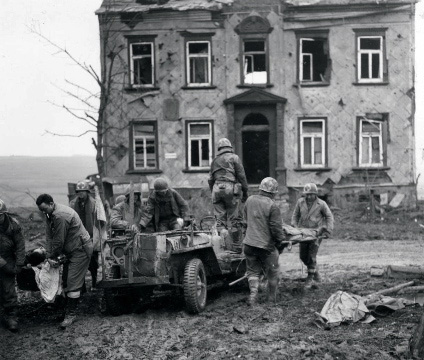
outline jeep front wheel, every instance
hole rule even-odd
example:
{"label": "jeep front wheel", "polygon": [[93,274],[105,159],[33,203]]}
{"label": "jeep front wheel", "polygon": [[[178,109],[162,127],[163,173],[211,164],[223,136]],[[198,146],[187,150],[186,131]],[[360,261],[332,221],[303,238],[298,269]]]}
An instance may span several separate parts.
{"label": "jeep front wheel", "polygon": [[183,284],[185,301],[188,312],[195,314],[199,313],[205,309],[207,296],[207,282],[205,269],[203,264],[200,259],[195,258],[188,261],[185,267]]}

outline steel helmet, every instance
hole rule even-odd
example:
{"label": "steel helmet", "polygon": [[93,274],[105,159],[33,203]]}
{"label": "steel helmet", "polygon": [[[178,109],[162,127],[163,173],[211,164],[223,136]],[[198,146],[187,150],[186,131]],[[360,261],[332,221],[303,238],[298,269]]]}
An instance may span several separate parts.
{"label": "steel helmet", "polygon": [[89,183],[86,181],[79,181],[76,186],[76,190],[74,191],[78,192],[85,191],[90,192],[90,190]]}
{"label": "steel helmet", "polygon": [[[134,194],[140,194],[142,193],[141,188],[141,184],[134,184],[133,187]],[[129,196],[131,189],[131,185],[128,185],[125,190],[125,196]]]}
{"label": "steel helmet", "polygon": [[303,190],[303,194],[305,195],[309,194],[313,194],[317,195],[318,193],[318,189],[316,184],[312,183],[308,183],[304,186]]}
{"label": "steel helmet", "polygon": [[5,203],[0,199],[0,213],[4,213],[8,212],[7,208]]}
{"label": "steel helmet", "polygon": [[121,195],[117,196],[115,200],[115,204],[117,204],[121,203],[125,201],[125,195]]}
{"label": "steel helmet", "polygon": [[230,147],[232,148],[231,142],[226,138],[221,138],[218,142],[218,151],[221,148],[226,147]]}
{"label": "steel helmet", "polygon": [[155,179],[154,184],[154,190],[157,191],[161,191],[166,190],[168,189],[168,185],[167,181],[163,178],[162,178],[158,177],[160,178]]}
{"label": "steel helmet", "polygon": [[270,177],[265,177],[261,182],[260,187],[259,185],[259,190],[261,190],[269,193],[273,193],[273,194],[278,192],[278,183],[274,178]]}

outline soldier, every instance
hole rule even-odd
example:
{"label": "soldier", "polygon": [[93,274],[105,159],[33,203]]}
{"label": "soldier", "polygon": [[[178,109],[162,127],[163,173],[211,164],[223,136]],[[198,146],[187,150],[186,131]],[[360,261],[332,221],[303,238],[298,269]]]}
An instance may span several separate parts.
{"label": "soldier", "polygon": [[77,213],[70,207],[55,203],[49,194],[43,194],[37,197],[36,203],[40,211],[44,213],[46,217],[46,257],[51,266],[55,267],[60,266],[59,257],[65,256],[67,260],[63,269],[65,276],[66,283],[64,289],[67,300],[65,316],[60,328],[64,329],[75,321],[77,308],[86,273],[91,259],[93,248],[92,241],[89,234],[83,225]]}
{"label": "soldier", "polygon": [[93,240],[93,253],[90,262],[88,270],[89,270],[92,278],[92,290],[96,287],[97,279],[97,272],[99,265],[98,256],[99,258],[100,244],[100,239],[95,239],[95,242],[93,236],[93,231],[95,219],[95,207],[96,203],[94,199],[90,196],[90,192],[89,183],[86,181],[81,181],[77,183],[76,190],[77,197],[70,202],[70,207],[76,211],[80,218],[85,228],[88,232],[90,236]]}
{"label": "soldier", "polygon": [[304,186],[303,193],[304,197],[299,198],[297,202],[293,213],[291,222],[292,226],[300,228],[316,229],[316,236],[319,237],[315,242],[301,243],[300,244],[299,254],[302,261],[307,267],[308,271],[308,275],[306,279],[307,283],[311,283],[314,280],[318,282],[321,280],[317,267],[317,255],[322,238],[330,236],[333,229],[334,219],[331,211],[325,201],[318,198],[318,190],[316,184],[312,183],[309,183]]}
{"label": "soldier", "polygon": [[264,270],[268,281],[267,296],[268,300],[276,302],[276,298],[279,279],[279,262],[278,264],[279,253],[283,248],[281,242],[285,240],[283,229],[282,217],[279,209],[274,200],[275,195],[278,191],[278,183],[274,178],[266,177],[262,181],[259,187],[260,192],[259,195],[252,195],[247,200],[244,209],[244,215],[245,225],[247,226],[246,235],[243,241],[243,251],[246,259],[247,275],[249,284],[250,294],[248,301],[248,305],[253,305],[257,302],[259,283],[259,279]]}
{"label": "soldier", "polygon": [[210,189],[212,193],[212,200],[218,229],[227,228],[227,221],[229,220],[231,224],[231,228],[230,232],[233,243],[233,250],[241,253],[242,221],[240,211],[240,201],[245,202],[248,196],[248,186],[244,169],[240,159],[233,151],[232,145],[228,139],[223,138],[218,141],[218,153],[212,163],[208,181]]}
{"label": "soldier", "polygon": [[177,219],[182,219],[185,227],[191,223],[187,217],[188,207],[187,203],[177,191],[169,187],[167,181],[162,178],[157,178],[154,182],[154,191],[149,196],[146,207],[139,223],[142,230],[145,229],[152,219],[154,220],[154,225],[155,231],[180,230],[183,224]]}
{"label": "soldier", "polygon": [[[142,209],[141,196],[142,193],[140,184],[134,184],[134,209],[133,220],[132,218],[132,214],[130,214],[130,203],[129,205],[131,186],[127,186],[125,193],[125,201],[116,204],[113,208],[111,212],[110,220],[110,224],[112,229],[123,229],[123,230],[132,228],[133,231],[137,230],[138,225],[137,225],[140,221],[142,213]],[[132,227],[130,223],[131,219],[133,222]]]}
{"label": "soldier", "polygon": [[18,300],[16,290],[16,274],[19,274],[24,266],[25,258],[25,245],[20,224],[10,215],[4,202],[0,199],[0,304],[4,312],[3,320],[6,326],[10,331],[14,332],[18,331],[18,325],[17,310]]}

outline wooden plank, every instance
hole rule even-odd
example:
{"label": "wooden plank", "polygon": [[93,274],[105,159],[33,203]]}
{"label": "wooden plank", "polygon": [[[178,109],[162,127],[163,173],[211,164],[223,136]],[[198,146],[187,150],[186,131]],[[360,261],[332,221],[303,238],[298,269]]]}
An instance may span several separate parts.
{"label": "wooden plank", "polygon": [[386,277],[392,278],[405,279],[417,279],[424,278],[424,269],[420,267],[405,266],[401,266],[392,265],[388,266],[385,273]]}

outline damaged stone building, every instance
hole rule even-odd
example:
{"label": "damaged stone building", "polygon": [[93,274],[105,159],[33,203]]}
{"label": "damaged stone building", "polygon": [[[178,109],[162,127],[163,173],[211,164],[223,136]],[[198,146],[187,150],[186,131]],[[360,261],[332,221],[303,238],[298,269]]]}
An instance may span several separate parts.
{"label": "damaged stone building", "polygon": [[393,201],[411,206],[416,199],[414,148],[414,0],[109,0],[105,0],[98,12],[104,58],[102,69],[112,82],[105,136],[106,180],[110,184],[139,179],[150,184],[158,175],[168,178],[173,187],[191,195],[206,194],[209,167],[216,152],[215,144],[220,137],[229,137],[243,162],[252,193],[263,177],[272,176],[279,181],[282,196],[293,202],[306,182],[318,183],[323,196],[334,205],[344,207],[373,198],[383,204]]}

